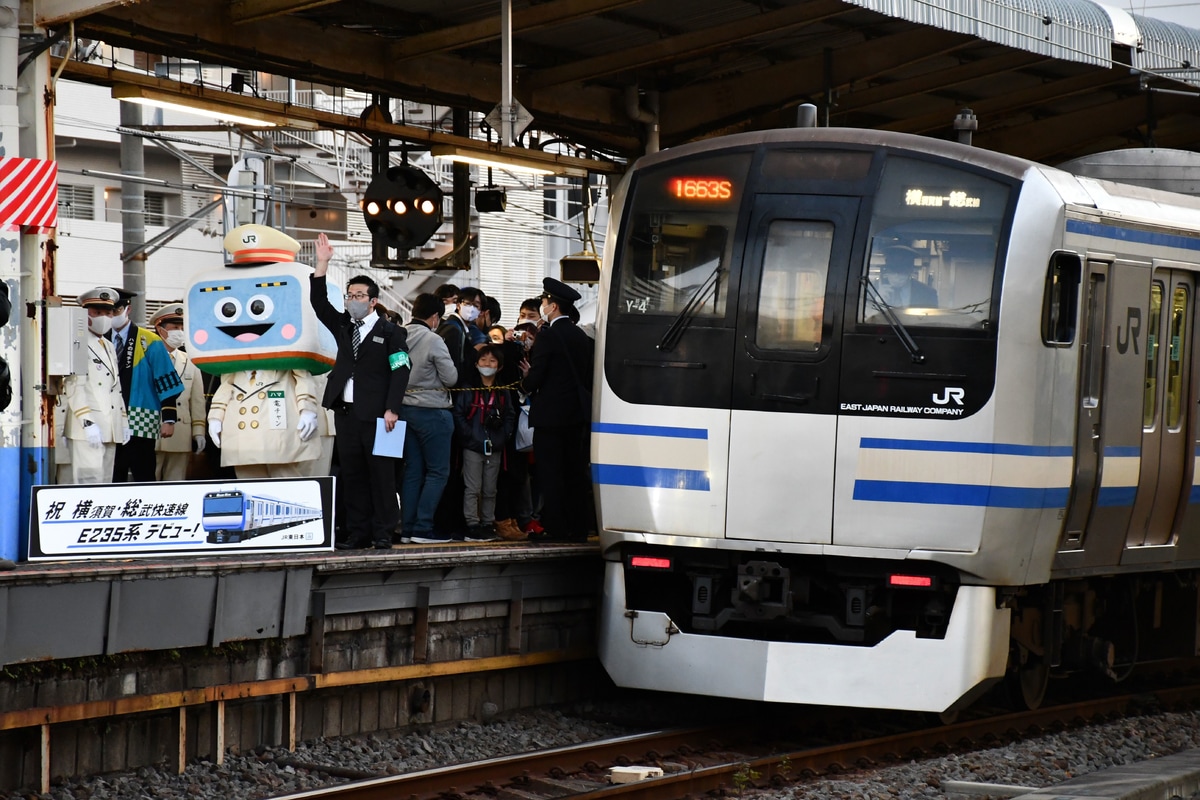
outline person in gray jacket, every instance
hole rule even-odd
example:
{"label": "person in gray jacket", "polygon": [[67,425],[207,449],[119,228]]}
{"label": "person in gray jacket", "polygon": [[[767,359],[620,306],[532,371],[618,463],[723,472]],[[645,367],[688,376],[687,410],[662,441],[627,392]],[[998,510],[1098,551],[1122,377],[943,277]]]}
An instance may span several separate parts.
{"label": "person in gray jacket", "polygon": [[404,451],[404,477],[401,490],[402,542],[435,543],[450,541],[449,533],[439,534],[434,531],[434,515],[449,477],[451,448],[454,426],[448,389],[458,382],[458,372],[443,338],[435,332],[444,311],[444,303],[433,294],[425,293],[417,296],[413,302],[412,319],[406,327],[411,371],[400,418],[406,423]]}

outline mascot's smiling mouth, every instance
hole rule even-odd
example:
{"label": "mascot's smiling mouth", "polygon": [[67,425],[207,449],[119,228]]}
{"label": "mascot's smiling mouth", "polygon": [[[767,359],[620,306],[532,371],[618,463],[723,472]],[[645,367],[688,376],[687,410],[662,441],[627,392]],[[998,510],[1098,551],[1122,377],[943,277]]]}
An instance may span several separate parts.
{"label": "mascot's smiling mouth", "polygon": [[220,326],[215,326],[219,330],[240,342],[246,343],[255,341],[273,327],[274,323],[267,323],[263,324],[240,325]]}

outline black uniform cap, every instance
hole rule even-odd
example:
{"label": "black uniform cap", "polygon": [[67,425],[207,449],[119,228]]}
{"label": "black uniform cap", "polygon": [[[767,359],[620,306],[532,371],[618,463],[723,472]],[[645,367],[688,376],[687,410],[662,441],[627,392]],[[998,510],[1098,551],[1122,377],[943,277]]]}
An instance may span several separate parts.
{"label": "black uniform cap", "polygon": [[544,294],[556,299],[572,304],[581,299],[580,293],[573,288],[559,280],[549,277],[543,278],[543,286]]}

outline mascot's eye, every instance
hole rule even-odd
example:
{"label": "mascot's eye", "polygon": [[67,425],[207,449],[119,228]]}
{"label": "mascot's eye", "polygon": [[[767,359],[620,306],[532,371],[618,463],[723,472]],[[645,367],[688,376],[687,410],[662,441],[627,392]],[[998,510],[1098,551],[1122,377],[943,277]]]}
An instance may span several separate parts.
{"label": "mascot's eye", "polygon": [[273,302],[268,296],[259,294],[252,297],[247,301],[247,311],[249,316],[256,321],[261,321],[270,317],[274,310]]}
{"label": "mascot's eye", "polygon": [[218,320],[224,322],[231,322],[237,319],[241,315],[242,309],[240,302],[234,298],[226,298],[218,301],[215,307],[215,314]]}

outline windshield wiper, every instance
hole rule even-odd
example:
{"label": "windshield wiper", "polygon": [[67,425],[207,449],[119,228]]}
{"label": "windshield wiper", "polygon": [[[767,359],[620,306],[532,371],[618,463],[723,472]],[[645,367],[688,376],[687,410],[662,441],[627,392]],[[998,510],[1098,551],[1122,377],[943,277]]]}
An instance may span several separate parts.
{"label": "windshield wiper", "polygon": [[914,363],[922,363],[926,360],[923,352],[896,315],[891,305],[886,302],[875,285],[870,281],[868,275],[863,275],[861,280],[874,306],[880,311],[907,351]]}
{"label": "windshield wiper", "polygon": [[707,293],[716,286],[722,271],[719,261],[713,270],[700,285],[668,327],[656,348],[660,351],[666,352],[673,349],[703,304]]}

